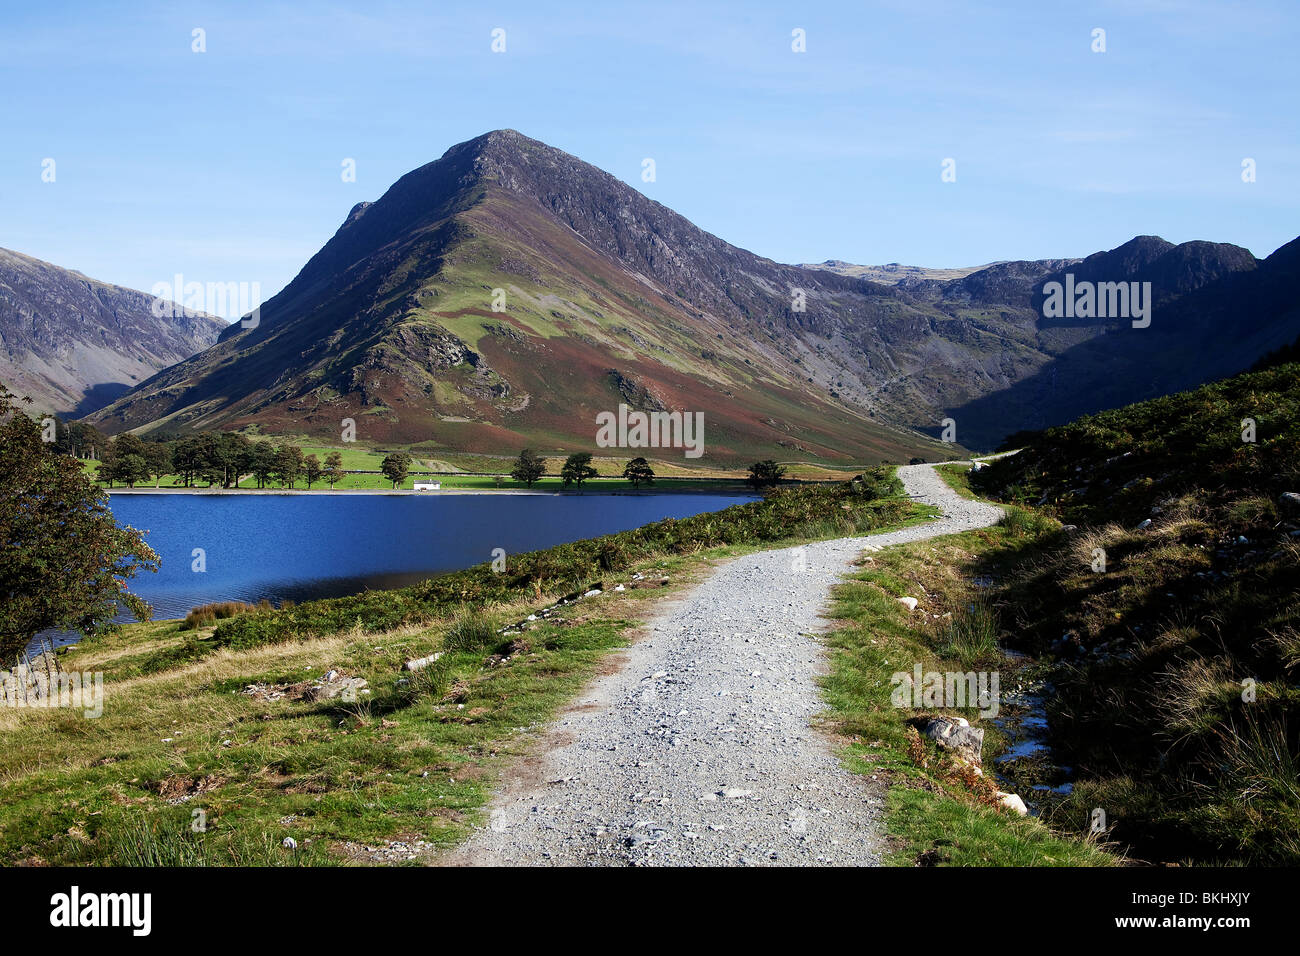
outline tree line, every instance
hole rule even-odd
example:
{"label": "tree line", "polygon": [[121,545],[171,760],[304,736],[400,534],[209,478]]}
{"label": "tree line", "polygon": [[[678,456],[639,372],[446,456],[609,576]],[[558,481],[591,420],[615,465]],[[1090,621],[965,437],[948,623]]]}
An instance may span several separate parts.
{"label": "tree line", "polygon": [[[596,468],[592,466],[593,454],[584,452],[569,455],[560,470],[559,475],[564,486],[574,485],[580,490],[584,481],[599,476]],[[524,449],[515,461],[510,473],[511,477],[531,488],[535,482],[547,474],[547,459],[538,455],[531,449]],[[770,459],[750,464],[746,481],[756,488],[778,485],[784,478],[787,469]],[[622,477],[638,489],[642,484],[653,485],[655,474],[645,457],[636,457],[629,461],[622,472]]]}
{"label": "tree line", "polygon": [[153,481],[156,488],[164,475],[176,475],[187,489],[203,482],[212,487],[233,488],[244,476],[251,476],[259,489],[272,485],[291,488],[301,479],[309,490],[316,482],[326,482],[331,488],[344,476],[340,452],[330,452],[322,462],[316,454],[306,454],[296,445],[255,440],[236,432],[207,433],[175,440],[147,440],[128,431],[103,443],[97,477],[111,487],[116,482],[132,487],[141,482]]}
{"label": "tree line", "polygon": [[[568,455],[558,474],[564,486],[574,485],[580,490],[584,481],[600,476],[597,470],[592,464],[593,454],[584,452]],[[509,475],[530,488],[539,480],[547,474],[548,460],[531,449],[524,449],[515,461]],[[628,462],[621,475],[637,489],[642,484],[653,484],[655,474],[645,457],[637,457]]]}
{"label": "tree line", "polygon": [[[332,489],[344,474],[340,452],[331,452],[322,461],[293,444],[251,439],[237,432],[206,433],[181,439],[143,438],[128,432],[109,439],[89,424],[58,422],[53,450],[81,458],[100,458],[96,476],[111,487],[117,482],[130,487],[152,480],[156,487],[164,475],[176,474],[187,488],[201,483],[224,488],[233,488],[242,477],[252,475],[259,489],[275,485],[291,488],[301,479],[308,489],[322,480]],[[585,481],[599,476],[591,452],[569,454],[557,473],[564,486],[581,489]],[[548,473],[548,459],[524,448],[514,462],[509,476],[530,488]],[[755,488],[775,486],[784,480],[786,469],[771,459],[750,464],[746,482]],[[409,477],[412,458],[406,452],[393,452],[382,460],[380,471],[396,488]],[[654,484],[655,473],[645,457],[636,457],[628,461],[621,474],[635,489]]]}

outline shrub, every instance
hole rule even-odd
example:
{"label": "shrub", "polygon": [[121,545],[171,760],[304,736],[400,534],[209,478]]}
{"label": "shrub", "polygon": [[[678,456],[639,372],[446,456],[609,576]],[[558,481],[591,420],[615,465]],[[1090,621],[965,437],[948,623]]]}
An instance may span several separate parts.
{"label": "shrub", "polygon": [[214,602],[195,607],[190,611],[180,626],[182,630],[196,629],[213,625],[219,620],[231,618],[237,615],[260,610],[270,610],[272,606],[265,599],[255,605],[238,601]]}

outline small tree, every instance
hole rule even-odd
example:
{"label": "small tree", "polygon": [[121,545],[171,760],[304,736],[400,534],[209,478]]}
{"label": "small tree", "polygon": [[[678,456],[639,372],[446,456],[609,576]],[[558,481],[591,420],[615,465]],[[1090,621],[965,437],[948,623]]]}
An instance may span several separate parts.
{"label": "small tree", "polygon": [[198,465],[196,479],[206,481],[209,487],[218,484],[225,484],[227,469],[222,457],[219,435],[212,433],[204,433],[195,437],[195,455]]}
{"label": "small tree", "polygon": [[294,488],[294,483],[301,474],[303,469],[303,454],[300,447],[292,445],[284,445],[277,448],[274,454],[274,471],[273,476],[290,489]]}
{"label": "small tree", "polygon": [[781,481],[786,472],[785,467],[777,464],[773,459],[754,463],[749,468],[749,475],[746,480],[750,484],[756,488],[767,486],[775,486]]}
{"label": "small tree", "polygon": [[225,432],[220,434],[211,449],[213,476],[220,475],[219,479],[223,488],[228,488],[237,486],[242,475],[250,469],[254,456],[254,450],[251,440],[245,435],[234,432]]}
{"label": "small tree", "polygon": [[0,385],[0,555],[0,660],[10,661],[25,648],[38,632],[52,628],[75,629],[88,636],[111,629],[121,603],[139,620],[149,620],[153,611],[147,603],[127,590],[124,582],[140,571],[157,571],[159,558],[134,528],[118,526],[107,506],[107,495],[92,484],[75,457],[59,453],[42,440],[40,425],[16,408],[15,397]]}
{"label": "small tree", "polygon": [[381,470],[387,479],[391,481],[394,489],[404,482],[408,476],[411,459],[407,453],[391,453],[382,460]]}
{"label": "small tree", "polygon": [[189,488],[199,478],[203,464],[203,451],[202,444],[197,437],[190,437],[179,441],[173,451],[173,467],[182,479],[185,487]]}
{"label": "small tree", "polygon": [[560,476],[564,485],[575,484],[580,491],[584,481],[598,476],[597,470],[591,466],[592,454],[588,453],[576,453],[569,456],[561,470]]}
{"label": "small tree", "polygon": [[631,483],[636,490],[643,483],[651,486],[654,481],[654,473],[645,457],[637,457],[628,462],[623,472],[623,477]]}
{"label": "small tree", "polygon": [[324,469],[321,476],[327,481],[332,491],[336,482],[343,478],[341,454],[336,451],[330,453],[326,456]]}
{"label": "small tree", "polygon": [[323,470],[317,457],[315,454],[309,454],[304,458],[303,465],[303,474],[308,490],[310,490],[313,483],[320,480],[323,474]]}
{"label": "small tree", "polygon": [[513,479],[525,483],[530,489],[536,481],[545,475],[547,460],[537,455],[530,449],[522,450],[515,463],[510,474]]}
{"label": "small tree", "polygon": [[116,457],[114,461],[113,472],[114,477],[126,484],[132,489],[137,482],[145,480],[149,477],[147,461],[143,455],[133,453]]}
{"label": "small tree", "polygon": [[146,463],[146,477],[151,477],[155,482],[155,488],[159,487],[161,478],[171,472],[173,467],[172,456],[172,446],[169,442],[159,441],[145,443],[144,459]]}

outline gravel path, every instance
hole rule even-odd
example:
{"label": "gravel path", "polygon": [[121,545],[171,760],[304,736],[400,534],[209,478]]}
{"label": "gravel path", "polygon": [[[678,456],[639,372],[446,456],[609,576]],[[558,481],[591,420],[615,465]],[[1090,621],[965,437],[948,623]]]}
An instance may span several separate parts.
{"label": "gravel path", "polygon": [[909,495],[942,508],[945,516],[927,524],[872,536],[841,539],[744,556],[721,566],[696,588],[665,604],[645,626],[646,637],[618,656],[616,671],[596,679],[544,734],[537,757],[521,762],[493,801],[488,825],[441,862],[474,865],[878,865],[881,848],[875,818],[881,803],[880,791],[840,766],[829,740],[809,724],[824,707],[815,680],[824,670],[824,650],[816,638],[831,589],[861,552],[992,524],[1002,515],[999,508],[957,496],[928,464],[897,469]]}

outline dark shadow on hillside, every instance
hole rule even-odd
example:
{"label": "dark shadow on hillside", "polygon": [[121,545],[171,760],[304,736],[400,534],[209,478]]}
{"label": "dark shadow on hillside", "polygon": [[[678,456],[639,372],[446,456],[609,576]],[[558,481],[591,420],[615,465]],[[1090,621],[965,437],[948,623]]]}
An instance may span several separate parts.
{"label": "dark shadow on hillside", "polygon": [[958,437],[969,447],[992,451],[1004,438],[1020,430],[1035,430],[1065,423],[1080,416],[1170,394],[1245,371],[1267,353],[1295,340],[1300,333],[1300,313],[1294,314],[1251,328],[1244,322],[1194,330],[1180,321],[1145,329],[1117,328],[1065,351],[1035,373],[1009,387],[946,410],[956,423]]}
{"label": "dark shadow on hillside", "polygon": [[88,415],[110,404],[130,390],[131,386],[125,383],[111,382],[94,385],[87,389],[81,402],[68,413],[68,417],[75,419]]}

